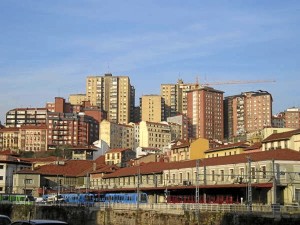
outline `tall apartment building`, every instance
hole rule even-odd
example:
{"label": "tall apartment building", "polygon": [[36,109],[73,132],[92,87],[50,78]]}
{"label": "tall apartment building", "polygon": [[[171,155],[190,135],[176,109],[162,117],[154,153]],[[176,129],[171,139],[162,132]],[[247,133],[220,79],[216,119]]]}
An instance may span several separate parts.
{"label": "tall apartment building", "polygon": [[202,87],[198,89],[187,92],[187,116],[189,120],[189,133],[191,138],[203,138],[210,139],[223,140],[223,134],[224,130],[223,125],[224,124],[223,117],[223,93],[225,92],[209,87]]}
{"label": "tall apartment building", "polygon": [[180,78],[176,84],[161,84],[161,91],[160,89],[161,95],[165,101],[165,114],[166,118],[169,117],[175,116],[179,113],[186,114],[187,112],[187,93],[188,91],[197,89],[199,85],[197,83],[191,84],[185,84]]}
{"label": "tall apartment building", "polygon": [[299,129],[300,127],[300,108],[290,108],[285,111],[285,124],[286,128],[290,128]]}
{"label": "tall apartment building", "polygon": [[100,126],[99,139],[103,141],[112,149],[124,148],[129,149],[127,148],[133,149],[134,147],[134,127],[130,125],[120,124],[115,123],[107,120],[103,120],[100,124]]}
{"label": "tall apartment building", "polygon": [[161,149],[169,145],[171,141],[171,130],[169,125],[165,123],[158,123],[143,121],[142,120],[139,124],[139,128],[140,134],[139,136],[140,140],[140,146],[138,147],[146,147],[159,148]]}
{"label": "tall apartment building", "polygon": [[226,97],[224,101],[225,118],[224,122],[225,128],[225,132],[224,136],[229,139],[235,136],[238,136],[258,130],[262,129],[265,127],[271,127],[272,123],[272,98],[271,94],[266,91],[260,91],[254,92],[255,91],[248,92],[244,92],[239,95],[231,96]]}
{"label": "tall apartment building", "polygon": [[107,119],[112,122],[123,124],[127,124],[133,120],[135,88],[131,86],[129,76],[112,76],[112,74],[106,74],[103,76],[88,76],[86,80],[86,94],[87,100],[91,101],[91,105],[100,107],[100,109],[107,112]]}
{"label": "tall apartment building", "polygon": [[164,113],[164,99],[159,95],[144,95],[140,98],[141,120],[143,121],[156,122],[160,122],[165,120]]}
{"label": "tall apartment building", "polygon": [[97,141],[99,137],[99,123],[92,117],[88,116],[83,113],[67,113],[53,112],[49,112],[47,121],[48,135],[48,146],[52,146],[52,147],[64,145],[75,146],[85,146],[93,144],[93,142]]}
{"label": "tall apartment building", "polygon": [[46,108],[17,108],[15,109],[9,110],[6,114],[6,127],[19,127],[22,125],[31,125],[42,124],[46,124],[47,110]]}

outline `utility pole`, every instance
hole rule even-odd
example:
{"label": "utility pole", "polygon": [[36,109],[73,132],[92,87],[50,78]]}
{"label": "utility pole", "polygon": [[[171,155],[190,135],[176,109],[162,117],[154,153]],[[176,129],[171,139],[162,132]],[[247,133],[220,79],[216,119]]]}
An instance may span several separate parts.
{"label": "utility pole", "polygon": [[249,156],[248,159],[248,182],[247,186],[248,190],[248,210],[251,214],[252,210],[252,192],[251,177],[252,173],[251,175],[251,160]]}
{"label": "utility pole", "polygon": [[272,171],[273,175],[272,173],[273,180],[272,178],[273,186],[273,204],[276,204],[277,202],[277,184],[276,180],[275,167],[275,162],[273,158],[272,161]]}
{"label": "utility pole", "polygon": [[195,197],[195,202],[198,203],[199,203],[199,164],[200,160],[198,158],[196,161],[196,182]]}
{"label": "utility pole", "polygon": [[139,165],[137,176],[137,211],[139,208],[140,194],[139,192],[141,191],[139,191],[140,187],[140,167]]}

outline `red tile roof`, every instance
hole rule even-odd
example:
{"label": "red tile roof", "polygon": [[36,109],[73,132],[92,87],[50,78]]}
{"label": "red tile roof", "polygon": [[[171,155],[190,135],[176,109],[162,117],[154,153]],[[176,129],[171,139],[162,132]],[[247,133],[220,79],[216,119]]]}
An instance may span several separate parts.
{"label": "red tile roof", "polygon": [[[265,151],[250,153],[239,154],[235,155],[210,158],[201,159],[199,165],[203,167],[203,165],[209,166],[220,165],[234,164],[243,163],[247,163],[249,157],[253,162],[258,161],[273,160],[271,159],[277,160],[300,161],[300,152],[288,149],[279,149],[277,150],[269,151]],[[137,175],[138,173],[143,174],[161,173],[165,170],[177,169],[188,168],[196,167],[196,160],[191,160],[187,161],[173,162],[168,163],[162,162],[153,162],[144,164],[140,166],[122,168],[115,172],[110,174],[105,175],[104,178],[117,177]]]}
{"label": "red tile roof", "polygon": [[103,165],[103,166],[92,172],[91,173],[91,174],[102,173],[110,173],[115,171],[119,169],[120,168],[115,165]]}
{"label": "red tile roof", "polygon": [[187,141],[181,140],[179,140],[175,142],[171,147],[171,149],[177,149],[185,147],[189,147],[190,145],[191,144]]}
{"label": "red tile roof", "polygon": [[22,159],[33,163],[42,162],[53,162],[60,161],[64,161],[66,160],[60,157],[52,156],[48,156],[50,157],[33,158],[24,158]]}
{"label": "red tile roof", "polygon": [[249,144],[246,144],[246,142],[237,142],[239,143],[234,143],[230,144],[222,145],[218,147],[210,149],[205,151],[205,153],[213,152],[223,150],[229,149],[240,148],[245,148],[249,147]]}
{"label": "red tile roof", "polygon": [[292,136],[300,133],[300,129],[296,129],[298,130],[294,130],[280,133],[274,133],[269,136],[262,141],[262,143],[271,142],[269,141],[285,140],[290,139]]}
{"label": "red tile roof", "polygon": [[254,144],[250,146],[243,150],[247,151],[259,149],[262,147],[262,143],[261,142],[258,142],[254,143]]}
{"label": "red tile roof", "polygon": [[83,176],[90,172],[92,172],[93,168],[93,165],[94,161],[82,160],[69,160],[63,165],[47,165],[39,167],[33,170],[24,170],[17,172],[20,173],[29,173],[47,175],[57,175],[72,176],[74,177],[79,176]]}

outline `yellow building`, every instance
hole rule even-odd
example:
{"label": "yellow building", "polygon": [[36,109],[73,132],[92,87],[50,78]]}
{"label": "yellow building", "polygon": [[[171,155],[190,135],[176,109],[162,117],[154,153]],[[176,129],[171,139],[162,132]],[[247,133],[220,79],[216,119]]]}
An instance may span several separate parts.
{"label": "yellow building", "polygon": [[112,76],[112,74],[106,74],[103,76],[88,76],[86,80],[86,95],[88,100],[90,101],[91,105],[100,107],[100,109],[106,111],[108,120],[117,123],[124,124],[128,124],[133,119],[131,113],[134,107],[134,101],[135,91],[133,87],[130,83],[130,80],[128,76]]}
{"label": "yellow building", "polygon": [[88,100],[87,99],[86,94],[70,94],[69,99],[70,104],[73,105],[82,105],[84,101]]}
{"label": "yellow building", "polygon": [[125,167],[127,163],[129,163],[130,160],[135,158],[136,154],[132,149],[124,148],[119,148],[115,149],[112,149],[106,152],[105,155],[105,164],[110,165],[116,165],[120,167]]}
{"label": "yellow building", "polygon": [[161,84],[161,90],[160,88],[161,95],[165,101],[166,109],[166,117],[171,117],[176,115],[179,113],[187,114],[187,91],[193,90],[198,88],[198,84],[196,83],[189,84],[185,84],[182,79],[179,79],[176,84]]}
{"label": "yellow building", "polygon": [[237,142],[239,143],[227,144],[223,145],[219,147],[213,148],[205,151],[205,158],[211,158],[225,156],[235,155],[244,153],[244,150],[249,147],[249,146],[250,145],[245,142]]}
{"label": "yellow building", "polygon": [[209,140],[204,138],[198,138],[190,144],[190,159],[192,160],[196,159],[205,158],[205,151],[209,149]]}
{"label": "yellow building", "polygon": [[133,149],[134,147],[134,136],[135,138],[134,131],[134,127],[130,125],[119,124],[111,122],[107,120],[103,120],[100,124],[99,139],[107,143],[107,144],[111,149],[120,148],[128,148]]}
{"label": "yellow building", "polygon": [[141,97],[140,102],[141,120],[143,121],[156,122],[160,122],[164,120],[165,120],[164,115],[164,102],[163,98],[159,95],[145,95]]}

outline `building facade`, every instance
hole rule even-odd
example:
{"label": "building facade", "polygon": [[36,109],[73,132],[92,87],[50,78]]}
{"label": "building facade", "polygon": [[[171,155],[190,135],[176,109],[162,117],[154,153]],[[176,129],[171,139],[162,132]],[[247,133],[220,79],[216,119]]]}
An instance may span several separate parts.
{"label": "building facade", "polygon": [[115,149],[126,148],[133,149],[134,147],[134,137],[135,132],[134,127],[130,125],[120,124],[115,123],[107,120],[103,120],[100,124],[100,126],[99,139],[105,142],[111,149]]}
{"label": "building facade", "polygon": [[21,128],[13,127],[8,127],[10,128],[6,128],[0,129],[0,150],[16,150],[20,149],[20,145],[19,141],[20,141],[19,135],[20,131],[18,130]]}
{"label": "building facade", "polygon": [[140,100],[140,104],[141,120],[143,121],[156,122],[160,122],[165,120],[164,101],[164,99],[159,95],[143,95]]}
{"label": "building facade", "polygon": [[179,113],[186,114],[187,112],[187,92],[191,90],[197,89],[199,85],[196,83],[189,84],[185,84],[182,79],[179,79],[177,83],[175,84],[161,84],[161,88],[160,93],[165,102],[165,114],[166,118],[169,117],[175,116]]}
{"label": "building facade", "polygon": [[6,127],[19,127],[22,125],[31,125],[42,124],[46,124],[47,113],[47,109],[45,108],[18,108],[10,110],[6,113]]}
{"label": "building facade", "polygon": [[86,80],[86,94],[87,100],[91,101],[91,105],[100,107],[100,109],[107,112],[107,119],[112,122],[123,124],[127,124],[131,121],[133,121],[133,116],[135,89],[131,86],[129,76],[112,76],[112,74],[106,74],[103,76],[88,76]]}
{"label": "building facade", "polygon": [[287,128],[291,128],[298,129],[300,128],[300,108],[290,108],[286,110],[284,114],[285,114],[285,125]]}
{"label": "building facade", "polygon": [[48,145],[52,147],[64,145],[77,146],[84,146],[93,144],[93,142],[97,141],[99,137],[99,124],[93,117],[87,116],[83,113],[78,114],[68,113],[49,112],[47,121],[48,135]]}
{"label": "building facade", "polygon": [[225,117],[225,138],[229,139],[235,136],[238,136],[261,129],[265,127],[272,127],[272,98],[271,94],[266,91],[261,91],[253,92],[254,91],[241,93],[240,95],[230,96],[226,97],[224,101]]}
{"label": "building facade", "polygon": [[189,129],[190,137],[195,139],[199,137],[209,139],[223,140],[224,127],[223,110],[223,92],[209,87],[202,87],[196,90],[190,91],[187,94],[188,105],[187,116],[189,120]]}
{"label": "building facade", "polygon": [[21,126],[20,130],[20,149],[24,151],[35,151],[33,152],[47,151],[48,147],[47,138],[47,128],[46,124],[40,124],[42,125],[38,125],[32,126],[34,125]]}
{"label": "building facade", "polygon": [[145,121],[141,121],[139,124],[139,130],[140,134],[139,136],[140,140],[139,143],[139,147],[146,147],[159,148],[161,149],[169,145],[171,141],[171,130],[169,125],[165,123],[157,123]]}

